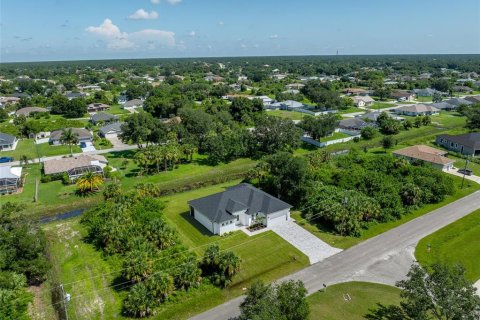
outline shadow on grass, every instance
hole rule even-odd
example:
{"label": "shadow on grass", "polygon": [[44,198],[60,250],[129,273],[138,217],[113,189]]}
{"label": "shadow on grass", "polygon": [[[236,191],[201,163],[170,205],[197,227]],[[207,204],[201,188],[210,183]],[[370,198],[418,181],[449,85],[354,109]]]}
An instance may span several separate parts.
{"label": "shadow on grass", "polygon": [[215,235],[212,233],[205,227],[192,216],[191,216],[189,211],[187,211],[182,213],[181,212],[180,216],[197,229],[202,235],[211,237]]}
{"label": "shadow on grass", "polygon": [[133,159],[134,156],[136,152],[135,150],[127,150],[123,151],[113,152],[109,153],[109,157],[112,158],[122,158]]}

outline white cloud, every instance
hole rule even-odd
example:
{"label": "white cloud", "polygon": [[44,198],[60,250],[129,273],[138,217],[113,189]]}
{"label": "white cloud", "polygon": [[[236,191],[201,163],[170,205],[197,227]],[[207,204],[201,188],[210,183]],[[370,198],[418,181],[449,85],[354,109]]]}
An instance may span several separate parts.
{"label": "white cloud", "polygon": [[149,1],[153,4],[159,4],[160,2],[160,0],[151,0]]}
{"label": "white cloud", "polygon": [[195,37],[196,36],[196,32],[195,31],[191,31],[191,33],[190,31],[188,35],[191,37]]}
{"label": "white cloud", "polygon": [[276,34],[272,35],[271,34],[270,39],[277,39],[280,37]]}
{"label": "white cloud", "polygon": [[222,21],[220,21],[219,20],[218,25],[223,26],[224,26],[224,22]]}
{"label": "white cloud", "polygon": [[173,5],[175,5],[181,2],[183,0],[167,0],[167,2]]}
{"label": "white cloud", "polygon": [[246,47],[247,49],[247,45],[243,44],[241,44],[240,47],[245,49]]}
{"label": "white cloud", "polygon": [[155,11],[148,12],[143,9],[138,9],[138,10],[129,16],[128,17],[129,19],[136,20],[140,20],[157,19],[159,15],[157,15],[159,14]]}
{"label": "white cloud", "polygon": [[91,26],[85,29],[86,31],[93,34],[101,37],[105,39],[107,43],[107,47],[111,49],[126,49],[143,46],[142,47],[152,48],[156,46],[160,46],[175,47],[176,43],[175,38],[175,32],[155,29],[146,29],[130,33],[123,32],[107,18],[101,25],[97,27]]}

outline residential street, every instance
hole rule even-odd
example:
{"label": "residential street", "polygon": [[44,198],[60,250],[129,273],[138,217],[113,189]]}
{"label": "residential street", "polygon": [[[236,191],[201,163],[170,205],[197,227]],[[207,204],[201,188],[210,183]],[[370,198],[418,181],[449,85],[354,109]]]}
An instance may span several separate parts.
{"label": "residential street", "polygon": [[[365,281],[381,283],[392,285],[397,281],[403,279],[414,260],[413,252],[418,241],[424,237],[480,208],[480,192],[476,192],[452,203],[361,243],[280,280],[300,280],[304,282],[309,294],[313,293],[324,288],[324,283],[328,286],[338,283],[350,281]],[[196,320],[213,320],[227,319],[239,315],[238,307],[244,297],[239,297],[197,316],[190,318]]]}

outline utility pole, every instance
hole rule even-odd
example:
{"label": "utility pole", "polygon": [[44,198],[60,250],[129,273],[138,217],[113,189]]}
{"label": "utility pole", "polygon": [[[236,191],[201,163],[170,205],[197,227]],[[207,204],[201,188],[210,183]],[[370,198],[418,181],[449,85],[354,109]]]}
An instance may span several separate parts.
{"label": "utility pole", "polygon": [[62,304],[64,312],[65,320],[68,320],[67,305],[67,303],[70,299],[70,294],[65,295],[63,284],[60,285],[61,291]]}
{"label": "utility pole", "polygon": [[463,173],[461,188],[462,190],[464,187],[464,183],[466,172],[467,166],[469,162],[468,157],[465,161],[465,165]]}

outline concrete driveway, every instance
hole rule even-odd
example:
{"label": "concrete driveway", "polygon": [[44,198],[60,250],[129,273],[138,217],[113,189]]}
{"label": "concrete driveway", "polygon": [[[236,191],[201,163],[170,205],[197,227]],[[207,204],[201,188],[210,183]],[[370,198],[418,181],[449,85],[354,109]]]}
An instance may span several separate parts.
{"label": "concrete driveway", "polygon": [[[454,167],[455,168],[453,168],[449,170],[444,169],[443,172],[463,178],[464,174],[458,172],[459,169]],[[480,184],[480,177],[475,175],[470,175],[472,176],[466,175],[465,174],[465,179],[472,181],[473,181]]]}
{"label": "concrete driveway", "polygon": [[128,147],[128,145],[124,144],[118,136],[116,134],[115,136],[112,135],[107,137],[107,138],[112,144],[114,149],[115,148],[121,148]]}
{"label": "concrete driveway", "polygon": [[343,250],[332,247],[315,236],[300,226],[292,219],[272,226],[269,228],[306,255],[309,259],[311,264],[319,262]]}

